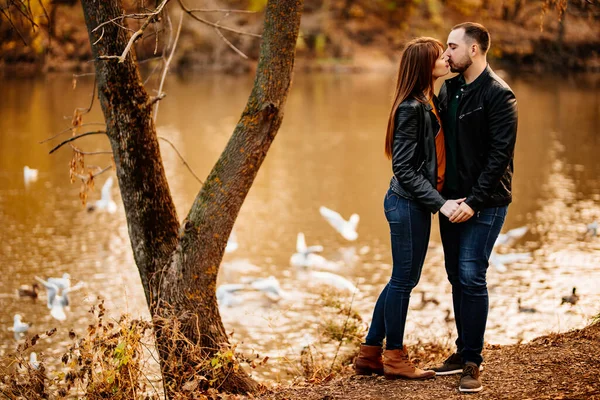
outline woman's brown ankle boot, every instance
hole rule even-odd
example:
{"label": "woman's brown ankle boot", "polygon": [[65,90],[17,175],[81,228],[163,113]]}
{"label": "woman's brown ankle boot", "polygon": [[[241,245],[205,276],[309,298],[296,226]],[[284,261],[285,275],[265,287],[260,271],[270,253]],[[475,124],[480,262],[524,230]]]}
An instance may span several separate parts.
{"label": "woman's brown ankle boot", "polygon": [[361,344],[359,353],[354,362],[355,371],[357,375],[370,375],[372,374],[383,375],[382,346],[373,346]]}
{"label": "woman's brown ankle boot", "polygon": [[402,378],[407,379],[427,379],[435,377],[435,372],[422,370],[414,366],[409,360],[406,345],[403,349],[385,350],[383,354],[384,361],[383,363],[385,379],[398,379]]}

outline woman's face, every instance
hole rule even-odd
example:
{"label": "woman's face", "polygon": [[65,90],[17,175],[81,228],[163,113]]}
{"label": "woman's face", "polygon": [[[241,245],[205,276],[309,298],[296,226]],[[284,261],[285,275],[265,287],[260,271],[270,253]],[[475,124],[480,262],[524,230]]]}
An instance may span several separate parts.
{"label": "woman's face", "polygon": [[440,51],[439,55],[434,65],[433,71],[433,75],[434,79],[435,79],[439,78],[448,74],[450,70],[449,69],[448,59],[443,51]]}

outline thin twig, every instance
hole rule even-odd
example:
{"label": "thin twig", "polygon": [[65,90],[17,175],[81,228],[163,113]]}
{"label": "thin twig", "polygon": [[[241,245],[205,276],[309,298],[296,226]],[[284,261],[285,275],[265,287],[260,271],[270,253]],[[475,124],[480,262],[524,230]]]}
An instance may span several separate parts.
{"label": "thin twig", "polygon": [[[244,59],[248,59],[248,57],[240,50],[231,43],[221,32],[218,28],[214,28],[215,31],[220,38],[232,49],[239,55]],[[222,18],[216,21],[217,24],[220,24],[221,20],[224,19],[229,16],[229,13],[226,13]]]}
{"label": "thin twig", "polygon": [[168,143],[175,151],[183,163],[187,168],[190,172],[200,184],[204,184],[203,183],[194,172],[177,149],[174,144],[167,139],[161,136],[158,136],[158,138]]}
{"label": "thin twig", "polygon": [[74,74],[73,73],[73,77],[76,78],[86,76],[95,76],[95,73],[93,72],[88,73]]}
{"label": "thin twig", "polygon": [[224,9],[189,9],[189,12],[216,13],[218,12],[223,13],[238,13],[251,14],[255,14],[256,12],[257,11],[245,10]]}
{"label": "thin twig", "polygon": [[246,55],[240,50],[236,47],[223,35],[219,29],[215,28],[214,29],[215,31],[225,43],[239,55],[243,58],[248,60],[248,56]]}
{"label": "thin twig", "polygon": [[108,166],[96,173],[91,175],[86,175],[74,174],[72,175],[80,179],[85,182],[88,182],[90,178],[95,178],[95,177],[100,175],[112,168],[112,165],[110,165]]}
{"label": "thin twig", "polygon": [[9,14],[6,13],[4,9],[0,9],[0,12],[5,16],[15,32],[17,32],[18,35],[26,46],[28,46],[28,44],[27,42],[15,25],[13,24],[12,19],[11,19]]}
{"label": "thin twig", "polygon": [[[19,12],[31,23],[33,28],[37,28],[39,29],[39,27],[35,22],[32,17],[32,15],[27,15],[19,6],[15,6],[16,10]],[[29,7],[29,11],[31,14],[31,11]],[[30,2],[29,3],[28,3],[30,8]],[[35,33],[35,29],[34,30]]]}
{"label": "thin twig", "polygon": [[242,31],[215,23],[209,21],[203,18],[197,16],[193,14],[191,10],[186,7],[182,0],[178,0],[179,3],[183,10],[196,20],[203,23],[215,28],[226,30],[232,32],[243,35],[247,35],[260,38],[262,37],[261,35]]}
{"label": "thin twig", "polygon": [[344,338],[347,328],[348,322],[350,318],[352,309],[353,302],[355,297],[356,291],[354,291],[352,295],[352,296],[349,308],[347,318],[345,322],[340,340],[333,359],[331,364],[330,369],[328,374],[330,375],[331,374],[336,360],[343,342]]}
{"label": "thin twig", "polygon": [[91,131],[93,132],[88,132],[74,136],[62,142],[50,150],[49,154],[51,154],[57,150],[64,145],[71,142],[79,139],[85,136],[99,134],[106,134],[106,131]]}
{"label": "thin twig", "polygon": [[[131,37],[121,56],[99,56],[98,59],[112,59],[117,58],[119,61],[119,63],[123,63],[132,46],[138,38],[142,36],[144,31],[153,19],[153,17],[160,13],[169,0],[163,0],[161,4],[157,7],[155,11],[150,14],[144,23]],[[94,28],[97,29],[98,27]]]}
{"label": "thin twig", "polygon": [[[171,62],[178,43],[179,37],[181,31],[184,13],[180,14],[180,18],[176,35],[173,44],[170,54],[165,64],[159,86],[157,98],[159,98],[163,94],[162,91],[165,79]],[[159,104],[158,100],[154,106],[154,122],[156,123],[158,112]]]}
{"label": "thin twig", "polygon": [[[87,109],[83,108],[76,108],[77,113],[78,112],[81,111],[83,112],[79,115],[84,115],[90,112],[93,106],[95,97],[96,85],[97,79],[96,75],[94,75],[95,77],[93,86],[93,90],[91,98],[91,102],[88,108]],[[77,126],[73,126],[73,128],[77,128]]]}
{"label": "thin twig", "polygon": [[70,142],[70,147],[77,153],[83,155],[96,155],[109,154],[113,154],[112,151],[103,151],[89,152],[83,151],[75,146],[71,143]]}
{"label": "thin twig", "polygon": [[51,23],[49,15],[44,5],[42,0],[38,0],[38,2],[42,9],[46,18],[48,26],[48,43],[47,52],[49,52],[52,46],[52,37],[53,33],[51,27],[52,29],[52,23]]}
{"label": "thin twig", "polygon": [[[40,141],[39,144],[42,144],[49,141],[54,139],[59,136],[65,133],[70,132],[72,131],[73,127],[71,126],[58,133],[53,136],[43,140],[44,141]],[[101,125],[105,126],[105,124],[103,123],[86,123],[78,126],[81,127],[93,125]]]}
{"label": "thin twig", "polygon": [[102,28],[102,31],[100,37],[95,41],[94,41],[92,45],[94,46],[101,41],[103,37],[105,32],[104,28]]}

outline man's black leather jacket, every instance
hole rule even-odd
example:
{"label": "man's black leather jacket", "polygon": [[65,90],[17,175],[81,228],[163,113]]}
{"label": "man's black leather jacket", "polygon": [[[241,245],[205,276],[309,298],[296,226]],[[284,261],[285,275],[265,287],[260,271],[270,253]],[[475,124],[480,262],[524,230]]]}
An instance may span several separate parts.
{"label": "man's black leather jacket", "polygon": [[437,163],[435,143],[435,136],[440,128],[430,104],[420,102],[412,97],[400,103],[395,115],[395,125],[392,156],[392,165],[394,176],[391,181],[390,188],[397,194],[405,198],[417,201],[433,213],[437,212],[444,204],[445,200],[436,189],[437,175]]}
{"label": "man's black leather jacket", "polygon": [[506,206],[512,201],[511,186],[513,171],[513,160],[517,131],[517,104],[515,96],[510,87],[487,66],[481,75],[463,89],[457,77],[445,81],[439,93],[439,111],[444,122],[449,93],[461,94],[456,116],[458,193],[442,193],[454,197],[466,197],[466,203],[475,211],[488,207]]}

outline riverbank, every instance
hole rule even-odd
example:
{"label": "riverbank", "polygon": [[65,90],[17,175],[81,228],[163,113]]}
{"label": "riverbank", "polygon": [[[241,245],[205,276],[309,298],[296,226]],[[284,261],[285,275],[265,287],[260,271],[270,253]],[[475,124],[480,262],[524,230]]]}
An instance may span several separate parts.
{"label": "riverbank", "polygon": [[[505,346],[487,346],[484,351],[485,367],[482,377],[484,391],[479,395],[487,399],[600,399],[600,324],[596,323],[583,329],[560,334],[552,334],[534,339],[531,343]],[[379,400],[399,398],[410,400],[433,399],[460,399],[464,398],[457,390],[459,375],[439,377],[433,380],[416,382],[401,380],[389,381],[379,377],[354,377],[350,365],[344,373],[326,382],[316,384],[304,383],[294,386],[278,386],[255,398],[265,400],[332,400],[336,399],[353,400]]]}
{"label": "riverbank", "polygon": [[[416,36],[434,36],[444,42],[448,32],[454,24],[467,20],[482,22],[490,29],[493,44],[489,56],[491,63],[504,68],[538,72],[551,71],[600,71],[600,23],[588,5],[571,6],[562,16],[555,10],[544,10],[541,4],[507,6],[490,3],[487,8],[466,5],[461,0],[448,5],[435,2],[389,8],[360,0],[338,2],[306,0],[297,50],[297,70],[314,71],[359,72],[368,71],[395,70],[404,42]],[[28,76],[40,73],[57,71],[92,72],[91,50],[80,3],[72,5],[56,5],[53,13],[54,23],[51,29],[40,22],[41,31],[23,42],[9,27],[0,25],[0,69],[4,74]],[[170,71],[179,72],[195,70],[232,74],[248,73],[254,71],[258,55],[259,39],[251,36],[224,33],[228,40],[249,58],[244,60],[208,26],[186,18]],[[168,37],[160,37],[158,41],[153,33],[135,43],[138,59],[148,63],[152,69],[157,61],[150,61],[167,46]],[[261,33],[264,14],[260,12],[255,14],[233,14],[225,19],[223,23],[249,33]],[[178,19],[179,8],[173,3],[170,13],[173,21]],[[242,1],[238,8],[245,9],[251,8],[251,4]],[[139,20],[129,22],[129,28],[139,28]],[[164,29],[160,23],[150,30]]]}

